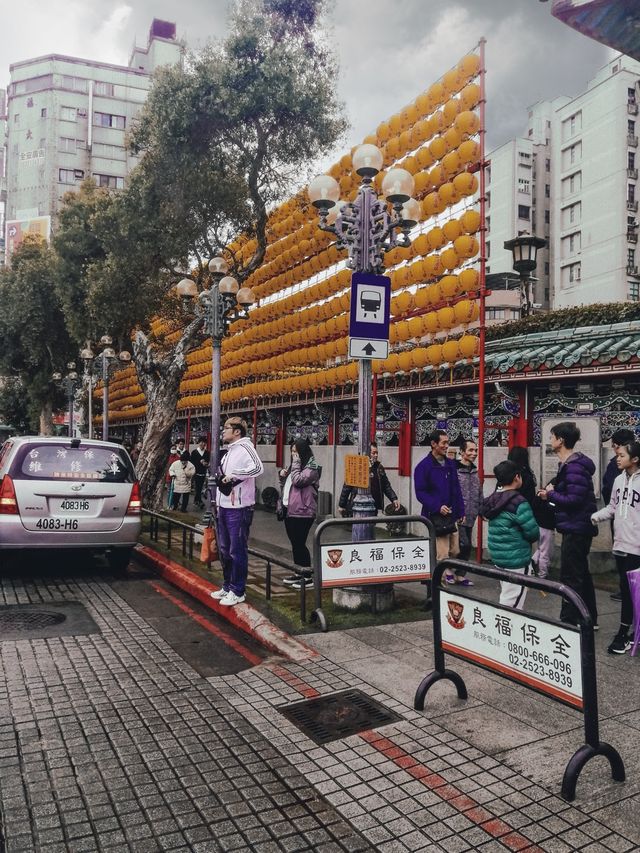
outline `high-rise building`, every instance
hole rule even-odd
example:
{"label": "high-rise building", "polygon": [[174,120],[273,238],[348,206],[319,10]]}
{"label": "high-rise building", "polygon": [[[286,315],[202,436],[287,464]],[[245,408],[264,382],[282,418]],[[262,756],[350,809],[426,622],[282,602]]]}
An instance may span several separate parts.
{"label": "high-rise building", "polygon": [[618,56],[604,67],[589,84],[585,92],[563,104],[554,113],[555,132],[552,143],[554,222],[552,232],[554,251],[553,275],[554,283],[554,308],[599,302],[619,302],[640,299],[640,283],[638,249],[638,132],[640,125],[638,114],[640,62],[624,56]]}
{"label": "high-rise building", "polygon": [[527,135],[509,141],[488,154],[487,195],[487,267],[490,274],[512,272],[511,254],[503,249],[504,242],[525,232],[547,239],[547,247],[538,253],[538,264],[534,275],[533,302],[541,308],[560,308],[592,303],[636,300],[640,298],[640,256],[638,248],[638,153],[640,62],[620,55],[599,71],[584,92],[573,98],[563,96],[534,105],[529,111]]}
{"label": "high-rise building", "polygon": [[6,148],[6,250],[8,256],[25,234],[31,232],[47,236],[64,194],[77,187],[85,177],[92,176],[99,186],[120,190],[137,159],[126,149],[125,138],[146,99],[154,70],[162,65],[181,62],[182,46],[177,40],[175,24],[155,19],[151,26],[146,47],[134,47],[128,66],[120,66],[67,56],[51,55],[18,62],[10,66],[11,79],[8,89]]}

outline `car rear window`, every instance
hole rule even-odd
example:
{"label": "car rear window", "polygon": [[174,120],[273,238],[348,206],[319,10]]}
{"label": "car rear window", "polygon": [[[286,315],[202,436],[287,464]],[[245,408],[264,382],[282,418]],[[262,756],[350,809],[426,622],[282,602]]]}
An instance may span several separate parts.
{"label": "car rear window", "polygon": [[57,444],[28,444],[19,451],[11,467],[11,476],[15,479],[56,480],[73,480],[103,482],[127,483],[134,481],[134,473],[126,453],[112,448],[81,445],[74,447]]}

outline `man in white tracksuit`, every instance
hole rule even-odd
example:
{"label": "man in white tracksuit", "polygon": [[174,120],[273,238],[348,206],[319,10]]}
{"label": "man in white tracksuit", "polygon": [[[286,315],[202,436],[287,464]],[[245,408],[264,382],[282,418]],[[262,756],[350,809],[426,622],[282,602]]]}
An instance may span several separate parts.
{"label": "man in white tracksuit", "polygon": [[239,417],[230,417],[223,425],[223,442],[229,448],[219,464],[216,478],[217,490],[218,522],[217,526],[218,544],[223,571],[223,588],[210,595],[222,605],[232,606],[245,601],[245,590],[248,571],[248,541],[255,503],[255,480],[263,471],[263,464],[251,441],[247,436],[247,423]]}

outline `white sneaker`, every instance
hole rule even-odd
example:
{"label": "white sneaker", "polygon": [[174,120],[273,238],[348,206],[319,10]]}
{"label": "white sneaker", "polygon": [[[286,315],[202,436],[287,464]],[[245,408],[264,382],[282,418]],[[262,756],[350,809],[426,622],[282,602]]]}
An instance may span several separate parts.
{"label": "white sneaker", "polygon": [[215,600],[220,600],[228,594],[229,590],[224,590],[226,589],[222,588],[218,590],[210,593],[210,597]]}
{"label": "white sneaker", "polygon": [[219,604],[225,606],[233,606],[237,604],[243,603],[245,600],[245,595],[237,596],[233,591],[229,590],[225,596],[219,600]]}

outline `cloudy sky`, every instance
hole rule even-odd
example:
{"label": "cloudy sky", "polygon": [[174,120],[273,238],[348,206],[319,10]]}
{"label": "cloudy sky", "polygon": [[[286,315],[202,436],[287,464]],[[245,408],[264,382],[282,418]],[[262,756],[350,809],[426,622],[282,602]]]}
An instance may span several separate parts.
{"label": "cloudy sky", "polygon": [[[354,144],[423,90],[484,36],[487,42],[488,148],[524,131],[527,106],[538,100],[579,93],[598,68],[613,55],[608,49],[570,30],[551,16],[549,3],[527,0],[330,0],[328,19],[339,62],[338,85],[351,126],[346,142]],[[7,86],[10,63],[53,52],[126,65],[134,40],[143,45],[153,16],[177,22],[178,35],[195,48],[224,34],[228,0],[83,0],[21,0],[17,3],[0,0],[0,86]]]}

